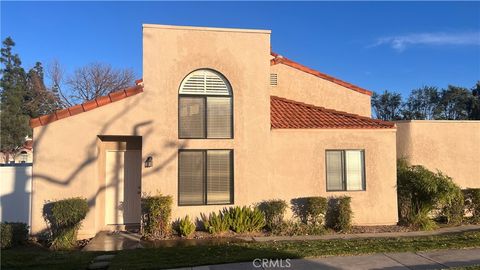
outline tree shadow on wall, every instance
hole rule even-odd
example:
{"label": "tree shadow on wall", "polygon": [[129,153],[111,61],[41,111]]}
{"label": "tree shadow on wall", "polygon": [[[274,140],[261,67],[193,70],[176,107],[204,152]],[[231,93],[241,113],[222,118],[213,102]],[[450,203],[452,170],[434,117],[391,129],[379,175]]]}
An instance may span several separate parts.
{"label": "tree shadow on wall", "polygon": [[[139,104],[140,98],[132,100],[125,99],[125,103],[122,109],[107,119],[104,119],[104,123],[99,130],[97,134],[85,148],[84,153],[85,158],[79,164],[63,164],[62,167],[69,170],[66,177],[59,177],[54,175],[54,169],[50,174],[33,172],[32,181],[43,182],[65,187],[71,186],[74,182],[83,181],[96,181],[92,179],[83,179],[78,176],[89,167],[94,165],[98,158],[97,152],[97,145],[98,135],[140,136],[142,137],[142,145],[149,139],[153,132],[153,119],[142,120],[136,123],[132,123],[130,134],[109,134],[109,129],[123,120],[123,117]],[[154,157],[160,161],[147,171],[142,171],[142,177],[160,172],[173,161],[176,159],[177,151],[173,151],[169,155],[161,154],[169,149],[186,147],[187,143],[180,143],[176,141],[167,141],[160,150],[147,153],[142,153],[142,161],[145,155]],[[13,192],[5,195],[1,197],[2,205],[12,197],[25,192],[25,185],[16,180]],[[37,145],[40,145],[51,126],[47,125],[41,127],[38,132],[34,135],[34,149],[38,149]],[[93,195],[86,199],[90,208],[95,205],[95,202],[99,195],[108,188],[114,186],[114,184],[98,187]],[[3,209],[2,216],[10,211],[20,211],[17,205]],[[72,127],[70,132],[81,132],[81,127]],[[70,144],[75,142],[59,142],[55,147],[59,147],[63,144]],[[57,196],[61,196],[61,194],[51,194],[53,200]],[[68,151],[68,145],[64,146]],[[29,197],[28,193],[27,195],[22,197]],[[44,149],[48,150],[47,145]]]}

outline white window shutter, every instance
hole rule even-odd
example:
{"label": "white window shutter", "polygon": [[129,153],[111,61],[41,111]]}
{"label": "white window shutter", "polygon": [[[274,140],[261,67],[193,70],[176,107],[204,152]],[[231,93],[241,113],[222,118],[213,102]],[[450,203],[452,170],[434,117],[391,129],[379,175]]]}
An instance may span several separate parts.
{"label": "white window shutter", "polygon": [[231,95],[231,90],[229,85],[226,79],[220,74],[212,70],[202,69],[203,70],[198,70],[191,73],[185,78],[181,85],[180,90],[180,94],[199,95]]}

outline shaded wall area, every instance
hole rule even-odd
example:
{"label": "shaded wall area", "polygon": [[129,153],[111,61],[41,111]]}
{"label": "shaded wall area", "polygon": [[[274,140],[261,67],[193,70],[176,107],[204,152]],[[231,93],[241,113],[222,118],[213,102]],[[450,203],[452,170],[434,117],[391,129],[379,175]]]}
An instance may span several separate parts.
{"label": "shaded wall area", "polygon": [[412,165],[422,165],[431,170],[439,170],[453,178],[454,181],[463,188],[480,188],[480,121],[415,120],[409,121],[397,121],[397,158],[405,157]]}
{"label": "shaded wall area", "polygon": [[[139,119],[138,114],[146,115],[143,109],[139,104],[141,95],[133,96],[94,110],[76,115],[72,117],[51,123],[45,126],[36,127],[33,132],[35,150],[34,155],[32,193],[32,225],[31,230],[32,234],[42,233],[48,228],[43,216],[43,206],[46,202],[75,197],[87,198],[89,206],[89,211],[79,231],[79,238],[91,237],[104,226],[104,206],[102,202],[103,193],[106,187],[99,174],[106,169],[102,163],[101,146],[102,139],[111,138],[115,139],[120,137],[105,137],[111,135],[121,136],[123,138],[141,136],[142,140],[150,138],[150,129],[152,121],[146,116]],[[124,141],[110,143],[120,147],[127,141],[122,139]]]}
{"label": "shaded wall area", "polygon": [[27,163],[23,164],[18,164],[14,165],[0,166],[0,221],[5,222],[22,222],[30,225],[31,214],[31,188],[32,184],[31,180],[32,169],[32,165]]}

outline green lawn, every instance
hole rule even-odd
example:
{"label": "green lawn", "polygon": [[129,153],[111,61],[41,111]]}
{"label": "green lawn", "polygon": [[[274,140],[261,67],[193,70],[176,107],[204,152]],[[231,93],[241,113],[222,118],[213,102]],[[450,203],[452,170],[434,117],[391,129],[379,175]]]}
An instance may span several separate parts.
{"label": "green lawn", "polygon": [[35,246],[29,246],[25,247],[17,247],[5,250],[1,250],[1,270],[12,269],[47,269],[49,270],[86,269],[90,261],[100,253],[96,252],[90,252],[70,251],[54,252],[47,249]]}
{"label": "green lawn", "polygon": [[[179,247],[154,248],[118,251],[109,269],[156,269],[247,261],[251,261],[256,258],[291,258],[316,257],[334,255],[349,255],[380,252],[392,252],[421,251],[437,249],[480,247],[480,231],[457,234],[423,237],[385,238],[369,239],[339,240],[292,241],[276,242],[251,242]],[[54,270],[65,269],[86,269],[90,261],[96,256],[107,252],[83,252],[79,251],[55,252],[38,247],[18,247],[1,251],[1,269],[50,269]],[[468,269],[479,269],[477,268],[464,268]]]}
{"label": "green lawn", "polygon": [[462,267],[458,267],[450,268],[450,270],[480,270],[480,265],[472,265],[474,266]]}
{"label": "green lawn", "polygon": [[266,242],[262,243],[254,242],[222,244],[218,245],[139,249],[119,252],[109,269],[150,269],[169,268],[248,261],[258,258],[291,258],[316,257],[334,255],[349,255],[382,252],[394,252],[421,251],[439,249],[475,247],[480,247],[480,231],[458,234],[444,235],[440,236],[374,239],[333,240],[298,241],[280,242]]}

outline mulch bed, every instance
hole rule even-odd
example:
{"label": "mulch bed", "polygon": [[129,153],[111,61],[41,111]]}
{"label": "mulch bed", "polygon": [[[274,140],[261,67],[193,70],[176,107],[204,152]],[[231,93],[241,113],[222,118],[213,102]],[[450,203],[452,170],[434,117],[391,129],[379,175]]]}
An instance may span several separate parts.
{"label": "mulch bed", "polygon": [[411,228],[403,226],[393,225],[386,225],[384,226],[353,226],[349,234],[370,233],[378,233],[397,232],[408,232],[413,231]]}
{"label": "mulch bed", "polygon": [[[264,231],[260,232],[246,233],[239,234],[232,231],[226,232],[222,234],[211,234],[205,231],[195,231],[189,238],[183,237],[176,234],[173,234],[161,239],[144,239],[147,240],[170,240],[193,239],[210,239],[225,238],[248,237],[254,237],[273,236],[270,232]],[[352,229],[348,233],[336,232],[332,230],[327,230],[325,234],[350,234],[373,233],[400,232],[404,232],[415,231],[412,229],[407,227],[395,225],[386,225],[382,226],[352,226]]]}

